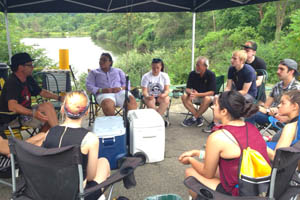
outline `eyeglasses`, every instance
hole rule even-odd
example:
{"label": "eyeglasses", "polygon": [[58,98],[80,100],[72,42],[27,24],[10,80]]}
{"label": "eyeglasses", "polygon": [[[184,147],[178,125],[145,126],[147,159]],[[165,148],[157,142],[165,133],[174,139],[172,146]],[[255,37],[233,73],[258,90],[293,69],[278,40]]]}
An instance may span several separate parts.
{"label": "eyeglasses", "polygon": [[152,61],[152,63],[156,63],[161,62],[163,61],[159,58],[153,58]]}

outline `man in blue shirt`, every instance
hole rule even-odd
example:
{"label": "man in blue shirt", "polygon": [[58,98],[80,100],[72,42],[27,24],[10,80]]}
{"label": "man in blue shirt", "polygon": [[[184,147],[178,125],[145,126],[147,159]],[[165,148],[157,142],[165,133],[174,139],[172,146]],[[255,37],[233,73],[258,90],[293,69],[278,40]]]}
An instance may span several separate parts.
{"label": "man in blue shirt", "polygon": [[238,50],[233,52],[231,60],[231,65],[228,71],[228,77],[227,84],[225,90],[225,91],[236,90],[240,92],[248,101],[253,101],[255,98],[257,94],[256,79],[256,75],[255,71],[250,65],[246,64],[245,63],[247,59],[247,55],[246,51],[242,50]]}

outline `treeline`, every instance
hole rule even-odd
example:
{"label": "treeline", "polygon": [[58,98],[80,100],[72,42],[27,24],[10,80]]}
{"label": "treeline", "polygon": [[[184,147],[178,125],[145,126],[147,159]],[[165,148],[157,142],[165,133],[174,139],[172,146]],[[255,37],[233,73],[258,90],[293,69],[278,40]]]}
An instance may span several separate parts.
{"label": "treeline", "polygon": [[[150,70],[150,65],[152,58],[159,57],[163,59],[173,84],[184,83],[191,68],[192,19],[192,13],[126,13],[124,14],[16,14],[10,15],[10,29],[14,38],[13,44],[17,44],[19,39],[25,35],[39,36],[49,36],[62,33],[76,35],[89,34],[95,42],[118,54],[118,59],[114,66],[123,68],[130,76],[132,85],[139,85],[142,74]],[[281,0],[281,1],[200,13],[196,14],[196,40],[195,57],[200,55],[207,56],[210,60],[211,68],[217,75],[226,74],[229,66],[232,51],[239,49],[246,40],[255,40],[258,44],[257,54],[266,61],[271,83],[277,81],[276,70],[279,61],[284,58],[294,58],[300,65],[300,0]],[[5,55],[5,35],[3,29],[3,19],[0,24],[0,35],[1,39],[0,56]]]}

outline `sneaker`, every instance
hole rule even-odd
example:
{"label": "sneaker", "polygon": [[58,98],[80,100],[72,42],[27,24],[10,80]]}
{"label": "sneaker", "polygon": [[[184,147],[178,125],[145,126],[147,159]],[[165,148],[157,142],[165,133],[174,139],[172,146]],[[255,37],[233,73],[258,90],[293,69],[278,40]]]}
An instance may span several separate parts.
{"label": "sneaker", "polygon": [[200,127],[203,126],[203,118],[202,117],[198,117],[196,121],[196,126]]}
{"label": "sneaker", "polygon": [[106,198],[104,194],[103,194],[97,199],[100,200],[106,200]]}
{"label": "sneaker", "polygon": [[170,126],[170,122],[166,119],[164,120],[165,126],[165,127],[169,127]]}
{"label": "sneaker", "polygon": [[212,121],[207,127],[203,129],[203,132],[208,133],[212,133],[212,130],[215,125],[214,121],[213,123]]}
{"label": "sneaker", "polygon": [[189,127],[197,123],[197,120],[194,120],[193,117],[191,117],[189,118],[184,120],[181,124],[181,125],[185,127]]}

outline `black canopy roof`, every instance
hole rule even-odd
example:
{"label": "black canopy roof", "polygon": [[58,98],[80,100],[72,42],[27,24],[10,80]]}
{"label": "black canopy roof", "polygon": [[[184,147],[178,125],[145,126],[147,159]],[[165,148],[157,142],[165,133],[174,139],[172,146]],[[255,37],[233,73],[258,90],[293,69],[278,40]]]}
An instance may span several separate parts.
{"label": "black canopy roof", "polygon": [[9,13],[111,13],[134,12],[201,12],[245,5],[261,3],[272,1],[275,0],[0,0],[0,9],[3,13],[5,10]]}

